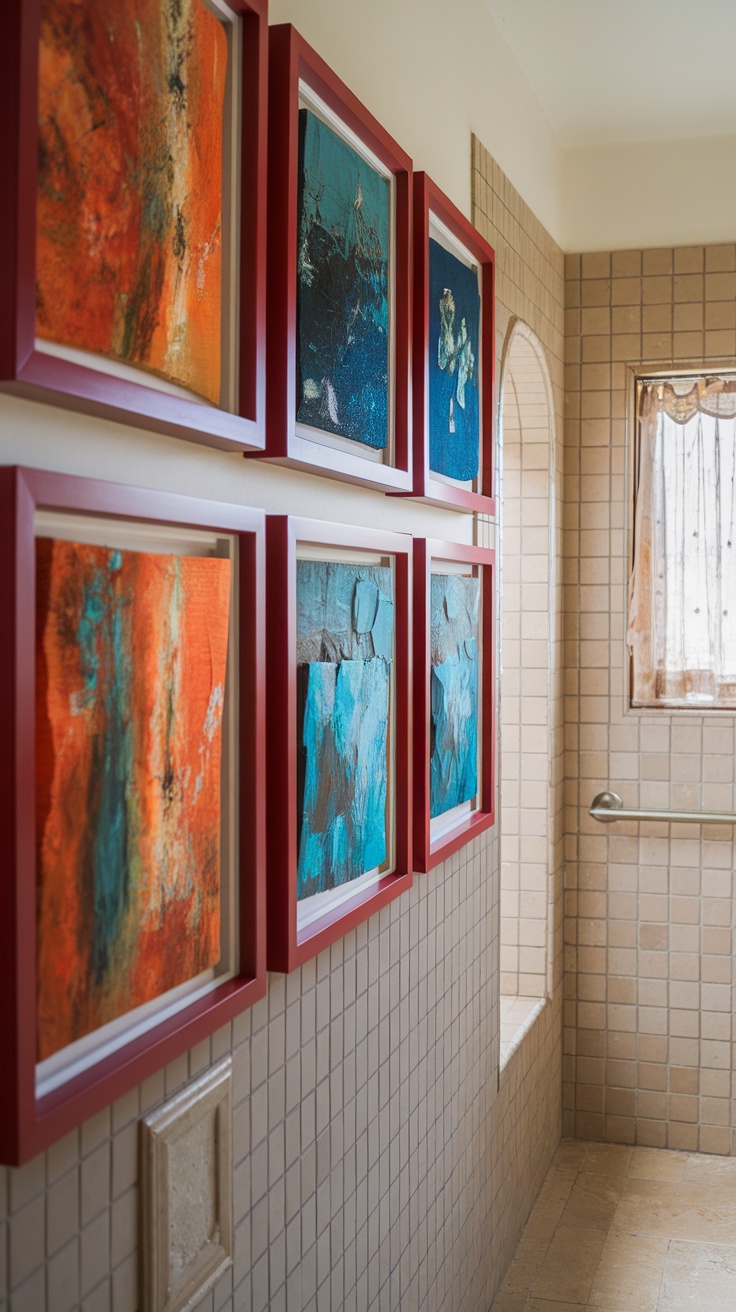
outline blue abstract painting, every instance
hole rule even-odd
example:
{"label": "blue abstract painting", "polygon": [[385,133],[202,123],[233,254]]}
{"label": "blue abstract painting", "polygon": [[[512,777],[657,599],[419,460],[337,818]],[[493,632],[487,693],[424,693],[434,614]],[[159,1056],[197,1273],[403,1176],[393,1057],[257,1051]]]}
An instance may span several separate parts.
{"label": "blue abstract painting", "polygon": [[298,851],[297,896],[299,900],[339,887],[382,865],[388,855],[387,816],[390,690],[394,632],[393,580],[390,568],[329,561],[297,561],[298,772]]}
{"label": "blue abstract painting", "polygon": [[480,598],[480,580],[476,576],[433,574],[431,578],[431,733],[430,756],[430,817],[434,818],[475,797],[478,790],[479,667],[478,633]]}
{"label": "blue abstract painting", "polygon": [[431,471],[462,482],[474,480],[479,474],[480,420],[478,373],[480,314],[481,305],[477,272],[434,239],[429,240],[429,462]]}
{"label": "blue abstract painting", "polygon": [[338,134],[308,109],[300,109],[297,283],[297,421],[382,451],[387,447],[389,427],[389,303],[390,183]]}

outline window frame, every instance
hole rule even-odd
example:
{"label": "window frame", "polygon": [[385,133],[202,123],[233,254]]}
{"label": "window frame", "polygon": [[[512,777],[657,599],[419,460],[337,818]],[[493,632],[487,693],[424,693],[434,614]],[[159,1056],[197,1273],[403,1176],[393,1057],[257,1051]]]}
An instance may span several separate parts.
{"label": "window frame", "polygon": [[665,715],[690,718],[713,714],[736,716],[736,706],[688,706],[672,704],[650,705],[636,705],[633,701],[633,657],[627,643],[630,580],[633,568],[635,551],[635,500],[638,489],[639,431],[639,412],[641,392],[645,385],[651,383],[688,381],[713,376],[726,376],[736,381],[736,367],[732,357],[693,361],[664,367],[661,363],[639,363],[626,368],[626,424],[624,490],[625,499],[623,525],[626,546],[625,569],[621,587],[623,611],[623,632],[621,640],[624,648],[623,715],[660,719]]}

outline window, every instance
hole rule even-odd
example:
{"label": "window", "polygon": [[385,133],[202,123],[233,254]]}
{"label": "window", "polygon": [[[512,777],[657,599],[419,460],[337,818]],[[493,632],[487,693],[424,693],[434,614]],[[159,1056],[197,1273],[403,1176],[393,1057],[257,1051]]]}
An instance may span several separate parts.
{"label": "window", "polygon": [[628,642],[631,655],[631,698],[632,706],[705,709],[736,708],[736,376],[637,380],[637,447],[635,458],[634,556],[630,587]]}

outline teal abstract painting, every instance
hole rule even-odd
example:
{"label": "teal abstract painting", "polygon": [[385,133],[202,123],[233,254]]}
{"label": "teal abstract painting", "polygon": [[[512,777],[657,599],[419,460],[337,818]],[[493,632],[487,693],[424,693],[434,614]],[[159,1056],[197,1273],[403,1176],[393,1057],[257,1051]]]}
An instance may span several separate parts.
{"label": "teal abstract painting", "polygon": [[381,451],[387,447],[389,428],[389,301],[390,183],[334,130],[307,109],[300,110],[297,287],[297,421]]}
{"label": "teal abstract painting", "polygon": [[479,643],[480,579],[475,576],[433,573],[431,577],[431,735],[430,758],[430,817],[435,818],[476,797],[478,787],[479,689]]}
{"label": "teal abstract painting", "polygon": [[393,578],[391,568],[330,561],[297,560],[298,811],[298,844],[297,895],[299,900],[340,887],[381,866],[388,856],[387,806],[390,740],[389,735],[390,694],[394,633]]}
{"label": "teal abstract painting", "polygon": [[481,303],[477,272],[435,240],[429,239],[429,463],[432,471],[459,481],[470,481],[478,476],[480,444],[480,404],[478,370]]}

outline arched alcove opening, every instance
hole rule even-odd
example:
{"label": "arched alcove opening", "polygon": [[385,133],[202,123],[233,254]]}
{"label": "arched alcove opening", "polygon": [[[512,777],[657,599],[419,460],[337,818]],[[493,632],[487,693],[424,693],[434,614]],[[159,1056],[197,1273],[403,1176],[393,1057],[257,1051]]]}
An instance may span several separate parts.
{"label": "arched alcove opening", "polygon": [[500,920],[501,1068],[526,1034],[550,995],[553,915],[553,787],[557,753],[555,734],[555,687],[557,556],[555,516],[555,436],[551,381],[542,343],[525,323],[517,319],[507,337],[502,373],[500,428],[500,666],[500,844],[501,866]]}

